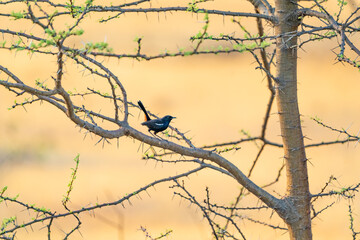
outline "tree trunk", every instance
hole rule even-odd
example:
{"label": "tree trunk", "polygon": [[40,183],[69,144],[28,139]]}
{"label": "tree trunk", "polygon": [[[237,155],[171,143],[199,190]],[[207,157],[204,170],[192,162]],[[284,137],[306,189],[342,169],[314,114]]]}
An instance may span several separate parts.
{"label": "tree trunk", "polygon": [[303,240],[307,240],[312,239],[310,211],[310,198],[307,167],[307,160],[305,152],[298,105],[297,92],[297,38],[296,33],[298,25],[298,20],[296,15],[297,5],[295,0],[276,0],[276,15],[279,20],[275,28],[276,35],[281,34],[282,37],[278,38],[277,43],[276,63],[277,73],[276,94],[282,137],[284,145],[284,156],[286,164],[287,184],[287,199],[295,208],[299,218],[293,219],[284,219],[288,226],[290,235],[290,239]]}

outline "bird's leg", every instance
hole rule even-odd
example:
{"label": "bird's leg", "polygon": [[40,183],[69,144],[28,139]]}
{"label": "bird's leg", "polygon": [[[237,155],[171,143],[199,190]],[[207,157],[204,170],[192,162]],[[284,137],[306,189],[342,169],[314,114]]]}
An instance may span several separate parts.
{"label": "bird's leg", "polygon": [[166,140],[159,136],[155,134],[155,138],[156,137],[164,141],[166,141]]}
{"label": "bird's leg", "polygon": [[163,140],[161,137],[157,136],[155,132],[153,134],[150,129],[148,130],[151,135],[156,138],[159,138]]}
{"label": "bird's leg", "polygon": [[155,131],[153,136],[155,136],[155,137],[164,141],[168,141],[166,139],[162,138],[162,137],[157,135],[157,131],[156,133]]}

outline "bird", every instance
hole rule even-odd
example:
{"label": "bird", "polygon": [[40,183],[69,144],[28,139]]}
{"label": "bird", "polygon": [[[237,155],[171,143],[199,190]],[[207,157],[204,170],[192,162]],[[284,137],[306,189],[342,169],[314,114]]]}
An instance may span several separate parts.
{"label": "bird", "polygon": [[140,100],[139,99],[138,104],[139,106],[144,113],[145,115],[145,119],[146,121],[142,123],[141,124],[148,127],[148,130],[151,134],[151,131],[153,131],[155,135],[159,132],[163,131],[167,129],[172,119],[177,118],[169,115],[164,116],[163,118],[155,119],[151,119],[146,110],[144,106]]}

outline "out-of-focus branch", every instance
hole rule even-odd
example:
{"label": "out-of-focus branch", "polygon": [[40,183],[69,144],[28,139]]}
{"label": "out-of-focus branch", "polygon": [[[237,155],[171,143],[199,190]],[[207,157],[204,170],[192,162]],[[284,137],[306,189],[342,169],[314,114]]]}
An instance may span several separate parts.
{"label": "out-of-focus branch", "polygon": [[[199,207],[208,221],[215,238],[222,237],[236,238],[227,227],[232,226],[244,240],[245,238],[234,217],[277,229],[286,230],[286,228],[263,222],[238,213],[243,210],[266,209],[275,210],[286,222],[297,221],[298,216],[291,201],[273,196],[265,188],[278,182],[283,171],[284,164],[274,171],[276,175],[273,181],[262,186],[255,185],[251,178],[267,147],[283,148],[283,144],[275,142],[267,135],[275,93],[273,84],[279,80],[274,76],[271,68],[274,64],[275,51],[270,52],[272,44],[280,38],[310,37],[300,43],[297,47],[322,39],[331,39],[338,36],[339,48],[338,60],[349,63],[358,68],[358,63],[345,56],[348,47],[360,57],[360,51],[351,39],[352,35],[360,31],[356,26],[360,18],[356,16],[360,8],[355,9],[344,22],[340,22],[340,13],[343,18],[345,4],[341,3],[338,16],[334,17],[316,1],[313,7],[300,9],[289,14],[289,18],[298,18],[300,31],[294,30],[278,34],[267,34],[277,20],[274,14],[274,9],[267,0],[249,0],[255,8],[255,13],[206,9],[197,6],[201,1],[194,1],[187,6],[154,7],[143,8],[143,3],[150,3],[150,0],[139,0],[123,4],[106,6],[94,5],[94,1],[86,1],[86,5],[77,5],[71,0],[69,4],[55,3],[49,0],[26,0],[22,12],[0,12],[0,17],[24,21],[33,25],[40,34],[35,34],[9,29],[0,29],[5,39],[0,45],[0,50],[25,51],[30,54],[46,55],[56,61],[56,73],[48,78],[55,80],[48,86],[39,81],[33,85],[18,77],[7,68],[0,65],[0,70],[6,77],[0,80],[0,84],[18,97],[26,97],[22,103],[14,102],[12,109],[37,102],[46,102],[61,110],[77,126],[97,135],[104,144],[114,138],[127,137],[138,140],[141,146],[150,145],[145,152],[145,159],[168,164],[195,164],[199,166],[190,171],[154,182],[117,201],[84,208],[61,214],[57,214],[50,211],[39,211],[44,215],[22,226],[18,225],[11,229],[7,229],[4,233],[13,233],[18,229],[43,221],[48,222],[48,238],[50,238],[53,220],[109,206],[121,204],[158,183],[173,181],[187,195],[178,195]],[[154,138],[142,133],[129,124],[128,119],[131,109],[138,106],[128,100],[127,93],[122,81],[102,60],[111,59],[152,60],[171,57],[182,57],[195,55],[240,53],[249,51],[255,59],[256,68],[264,71],[270,95],[263,116],[263,122],[258,134],[254,137],[246,133],[246,138],[197,147],[185,133],[171,125],[163,135],[167,140],[160,138]],[[81,25],[90,13],[94,16],[110,14],[108,18],[98,20],[104,24],[124,14],[133,13],[172,13],[179,12],[205,16],[205,25],[198,35],[191,37],[189,41],[198,41],[194,48],[189,50],[179,49],[178,51],[149,54],[142,48],[143,38],[137,38],[135,53],[113,52],[107,43],[95,44],[87,44],[83,47],[69,46],[70,39],[82,35]],[[211,203],[208,188],[206,200],[202,204],[185,188],[184,184],[180,185],[177,179],[208,168],[227,175],[236,180],[241,186],[240,190],[235,196],[235,202],[229,207]],[[215,15],[227,17],[244,17],[255,18],[257,22],[257,33],[253,34],[235,19],[231,20],[245,32],[245,37],[238,37],[235,33],[212,35],[208,15]],[[82,71],[100,80],[108,93],[86,86],[85,92],[71,93],[64,82],[65,66],[70,63],[80,67]],[[245,142],[253,142],[258,148],[248,172],[244,173],[238,161],[231,162],[225,153],[238,151]],[[80,106],[76,99],[92,96],[98,99],[110,101],[112,105],[112,114],[96,112],[86,104]],[[345,138],[334,141],[326,141],[305,145],[304,148],[344,143],[352,141],[360,141],[358,136],[351,134],[346,130],[339,130],[318,122],[322,126],[338,133]],[[262,203],[260,207],[239,207],[240,200],[252,192]],[[325,192],[325,187],[320,193],[312,195],[313,202],[320,197],[338,195],[350,198],[349,192],[357,190],[357,186],[338,192]],[[226,43],[226,47],[204,49],[207,41]],[[2,199],[22,206],[31,211],[40,210],[1,195]],[[315,17],[321,20],[321,24],[314,26],[303,20],[308,16]],[[70,17],[72,23],[59,30],[63,15]],[[8,0],[0,5],[19,5],[24,4],[23,0]],[[220,217],[225,222],[225,228],[215,221],[212,216]],[[77,216],[78,225],[66,234],[66,239],[82,224]],[[329,205],[319,211],[312,210],[315,217],[333,205]],[[48,8],[57,11],[47,13]],[[155,153],[150,156],[149,148]],[[161,148],[161,155],[155,152]],[[315,11],[316,6],[323,11]],[[263,24],[262,20],[267,21],[268,25]]]}
{"label": "out-of-focus branch", "polygon": [[[320,19],[324,19],[328,21],[330,26],[335,30],[340,37],[341,41],[340,44],[341,48],[340,53],[340,60],[343,56],[345,45],[345,43],[348,44],[352,51],[354,51],[359,57],[360,55],[360,51],[353,43],[345,34],[345,29],[349,26],[347,25],[343,25],[338,22],[319,4],[316,2],[323,11],[324,12],[321,12],[309,9],[303,8],[305,9],[299,9],[298,11],[298,15],[301,16],[309,16],[316,17]],[[351,25],[354,21],[350,21]]]}
{"label": "out-of-focus branch", "polygon": [[274,13],[274,9],[267,0],[247,0],[253,4],[253,5],[259,12],[260,13],[267,15],[273,15]]}
{"label": "out-of-focus branch", "polygon": [[31,221],[20,224],[13,223],[15,224],[12,228],[2,229],[1,232],[1,237],[14,232],[19,229],[23,229],[29,226],[32,226],[38,223],[46,223],[48,220],[49,222],[48,226],[51,225],[54,219],[59,219],[67,217],[73,215],[77,215],[93,211],[99,209],[112,206],[120,205],[124,206],[125,202],[130,202],[130,198],[131,199],[140,195],[141,193],[146,192],[150,188],[162,183],[173,181],[180,178],[186,177],[203,169],[203,166],[200,166],[189,171],[176,175],[158,180],[148,184],[117,200],[112,202],[98,203],[92,206],[83,207],[76,210],[69,211],[64,213],[60,213],[52,212],[46,209],[34,207],[35,206],[24,203],[16,198],[7,197],[2,193],[0,194],[0,198],[2,201],[14,203],[25,208],[25,209],[30,210],[37,214],[37,217]]}

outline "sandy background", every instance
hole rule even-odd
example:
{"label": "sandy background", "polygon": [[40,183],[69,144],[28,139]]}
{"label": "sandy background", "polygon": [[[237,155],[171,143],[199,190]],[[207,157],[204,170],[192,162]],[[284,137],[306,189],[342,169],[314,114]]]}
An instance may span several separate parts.
{"label": "sandy background", "polygon": [[[142,154],[138,143],[128,139],[121,139],[118,148],[116,141],[111,141],[111,145],[94,144],[100,139],[95,136],[85,136],[64,115],[48,104],[33,104],[25,109],[6,110],[14,103],[14,96],[5,89],[0,87],[0,187],[8,186],[7,194],[12,197],[20,193],[20,200],[62,212],[61,200],[66,192],[74,157],[80,153],[80,167],[71,198],[71,208],[114,200],[152,181],[189,168],[187,165],[164,165],[141,161]],[[173,125],[189,134],[197,146],[239,139],[241,128],[255,135],[259,134],[269,94],[264,76],[256,67],[250,53],[161,59],[148,62],[139,62],[132,60],[106,60],[105,65],[114,71],[125,86],[130,100],[135,102],[140,98],[151,111],[160,115],[170,114],[177,117]],[[330,50],[336,46],[336,41],[324,41],[308,45],[299,54],[299,101],[307,143],[337,139],[338,135],[323,129],[308,118],[316,116],[336,128],[349,128],[348,131],[356,135],[360,128],[360,104],[358,100],[360,86],[359,73],[356,69],[334,62],[335,55]],[[145,239],[145,235],[138,230],[143,225],[155,237],[169,229],[174,230],[169,239],[210,239],[210,231],[197,208],[173,196],[173,191],[165,184],[149,191],[150,197],[144,193],[140,199],[133,199],[130,205],[106,208],[93,214],[84,214],[81,235],[77,232],[72,239]],[[92,15],[91,21],[83,23],[84,35],[67,43],[80,46],[90,39],[95,42],[106,40],[116,51],[131,53],[136,46],[133,40],[136,36],[143,36],[143,50],[149,53],[159,53],[166,49],[170,51],[189,45],[186,40],[203,26],[202,16],[175,14],[132,15],[128,14],[106,25],[95,23],[100,15]],[[312,194],[318,192],[332,174],[339,181],[331,185],[334,189],[360,182],[359,147],[352,143],[336,146],[308,149],[310,186]],[[50,81],[56,70],[55,57],[45,57],[19,52],[15,54],[1,50],[0,64],[8,68],[28,83],[38,79]],[[318,209],[333,201],[338,203],[313,222],[314,239],[351,239],[346,201],[333,197],[327,201],[319,201]],[[205,195],[205,185],[210,187],[213,201],[223,205],[233,201],[239,186],[231,179],[208,170],[190,177],[185,184],[202,199]],[[259,185],[275,179],[278,167],[282,164],[282,151],[267,147],[252,178]],[[80,89],[86,84],[102,89],[103,84],[90,76],[83,77],[80,71],[68,60],[64,80],[67,87]],[[243,221],[240,225],[249,239],[288,239],[287,235],[280,231],[274,231]],[[245,144],[239,152],[226,156],[247,173],[257,149],[251,144]],[[210,29],[213,33],[239,31],[226,18],[210,16]],[[11,205],[6,206],[2,203],[0,207],[0,218],[18,215],[20,221],[29,217],[28,212],[23,212]],[[45,239],[46,231],[39,224],[37,229],[19,232],[18,239]],[[274,113],[269,124],[268,134],[273,141],[280,141],[277,117]],[[221,4],[210,3],[209,8],[218,7],[223,9],[249,6],[243,1],[225,1]],[[67,231],[74,222],[70,219],[55,222],[54,235],[62,236],[62,231]],[[130,122],[140,130],[147,131],[140,124],[144,116],[135,109]],[[90,99],[88,103],[95,110],[113,109],[111,104]],[[359,199],[354,199],[355,226],[359,227],[360,220]],[[280,195],[284,193],[285,180],[282,176],[280,183],[270,191]],[[18,22],[0,21],[0,28],[19,27]],[[255,198],[249,198],[241,206],[259,204]],[[258,218],[260,213],[243,213]],[[266,212],[261,218],[267,218],[271,213]],[[33,29],[30,24],[25,30]],[[276,113],[276,105],[271,112]]]}

